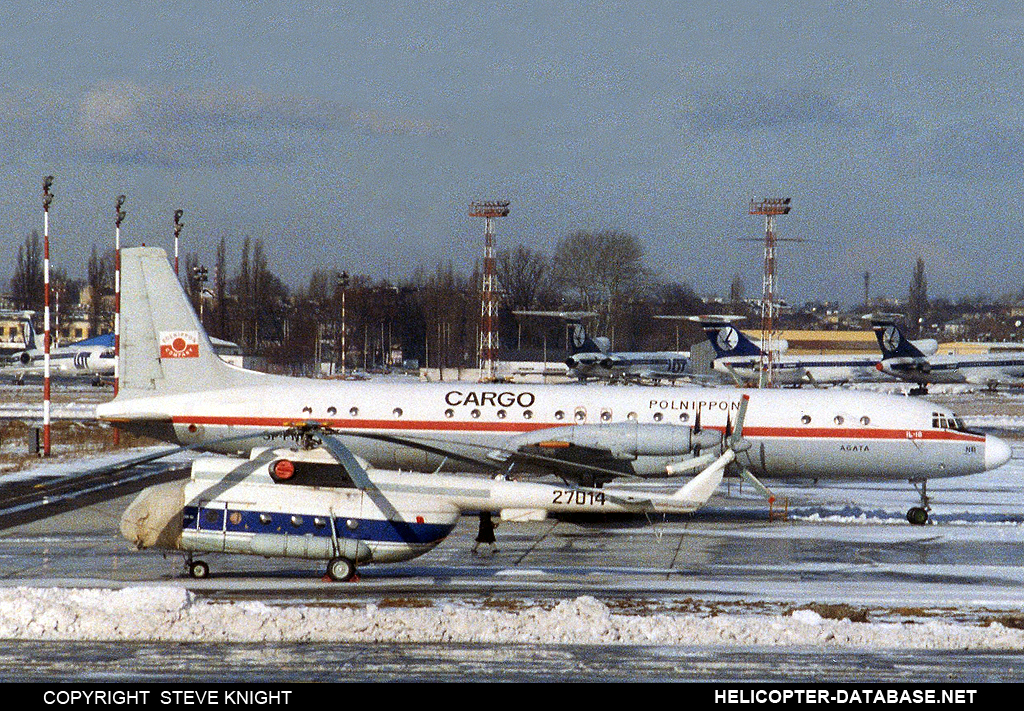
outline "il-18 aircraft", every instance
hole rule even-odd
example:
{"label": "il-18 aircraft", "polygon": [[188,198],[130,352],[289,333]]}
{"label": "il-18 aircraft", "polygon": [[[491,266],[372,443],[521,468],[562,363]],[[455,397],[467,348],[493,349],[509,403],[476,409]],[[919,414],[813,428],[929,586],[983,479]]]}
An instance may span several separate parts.
{"label": "il-18 aircraft", "polygon": [[[869,355],[777,355],[772,360],[772,374],[774,382],[780,385],[830,385],[881,380],[877,365],[880,357]],[[762,350],[731,323],[744,317],[736,316],[712,316],[693,317],[702,327],[715,352],[714,369],[729,375],[740,384],[758,383],[762,368]]]}
{"label": "il-18 aircraft", "polygon": [[[97,417],[117,427],[170,442],[234,454],[289,441],[275,431],[311,424],[335,433],[343,445],[375,467],[433,472],[445,466],[465,471],[556,472],[564,478],[596,485],[621,475],[672,476],[707,465],[708,452],[724,440],[739,410],[743,394],[740,390],[675,387],[653,389],[478,383],[421,383],[324,381],[256,373],[231,366],[218,357],[160,249],[137,248],[122,250],[122,340],[119,396],[97,407]],[[834,390],[828,392],[766,389],[751,391],[743,438],[751,444],[728,469],[746,478],[859,479],[924,482],[929,478],[971,474],[1000,466],[1011,457],[1008,445],[996,437],[964,430],[956,416],[941,406],[899,396]],[[915,519],[926,518],[927,496],[923,486]]]}
{"label": "il-18 aircraft", "polygon": [[920,348],[917,342],[908,340],[894,319],[876,317],[873,321],[873,328],[882,352],[882,359],[878,365],[878,370],[902,380],[918,384],[917,393],[926,392],[927,386],[933,384],[966,383],[984,386],[993,389],[999,386],[1024,386],[1024,353],[993,353],[969,355],[939,355]]}

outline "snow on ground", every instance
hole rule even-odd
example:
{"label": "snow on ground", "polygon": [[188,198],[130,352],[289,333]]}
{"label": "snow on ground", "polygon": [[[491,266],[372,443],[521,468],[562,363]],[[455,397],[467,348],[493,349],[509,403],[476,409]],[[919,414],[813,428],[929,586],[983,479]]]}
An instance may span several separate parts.
{"label": "snow on ground", "polygon": [[617,614],[596,598],[587,596],[561,601],[550,609],[532,607],[521,611],[481,610],[450,604],[429,608],[380,608],[372,604],[360,607],[273,606],[260,602],[216,602],[199,600],[190,592],[178,586],[129,587],[121,590],[83,589],[11,588],[0,590],[0,638],[42,640],[214,642],[342,642],[564,644],[616,644],[704,646],[807,646],[845,648],[871,648],[1020,650],[1024,645],[1024,631],[993,622],[977,627],[934,620],[918,624],[853,622],[823,618],[809,608],[782,615]]}

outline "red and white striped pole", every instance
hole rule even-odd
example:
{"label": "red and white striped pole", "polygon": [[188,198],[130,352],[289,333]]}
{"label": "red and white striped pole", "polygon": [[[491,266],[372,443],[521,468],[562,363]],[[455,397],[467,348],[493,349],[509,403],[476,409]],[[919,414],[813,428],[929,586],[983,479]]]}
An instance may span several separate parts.
{"label": "red and white striped pole", "polygon": [[[117,397],[119,390],[119,378],[120,374],[119,367],[120,341],[120,305],[121,280],[120,276],[121,266],[121,250],[120,227],[126,213],[121,209],[126,199],[126,195],[121,195],[117,198],[115,214],[115,282],[114,345],[114,396]],[[113,442],[116,447],[120,444],[119,430],[115,428],[113,434]]]}
{"label": "red and white striped pole", "polygon": [[174,272],[177,277],[179,273],[179,237],[182,227],[180,220],[183,214],[183,209],[177,209],[174,214]]}
{"label": "red and white striped pole", "polygon": [[50,266],[48,214],[53,197],[50,188],[54,180],[53,176],[45,176],[43,183],[44,234],[44,381],[43,404],[43,457],[49,457],[51,452],[50,371],[50,344],[51,340],[50,323]]}

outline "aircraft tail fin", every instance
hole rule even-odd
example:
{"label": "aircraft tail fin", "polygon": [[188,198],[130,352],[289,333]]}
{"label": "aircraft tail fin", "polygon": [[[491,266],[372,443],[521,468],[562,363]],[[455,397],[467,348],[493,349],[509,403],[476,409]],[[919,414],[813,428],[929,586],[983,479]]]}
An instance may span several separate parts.
{"label": "aircraft tail fin", "polygon": [[895,358],[925,358],[925,354],[907,338],[896,322],[891,320],[874,320],[872,325],[884,359]]}
{"label": "aircraft tail fin", "polygon": [[570,355],[575,355],[581,353],[606,353],[608,350],[608,343],[607,339],[602,339],[604,347],[589,336],[582,322],[580,321],[568,321],[570,333]]}
{"label": "aircraft tail fin", "polygon": [[184,393],[259,383],[269,376],[231,366],[217,356],[205,331],[172,270],[163,249],[141,247],[122,250],[121,291],[121,327],[119,365],[119,399],[165,394]]}
{"label": "aircraft tail fin", "polygon": [[729,322],[724,320],[702,320],[701,325],[718,358],[733,356],[760,356],[762,352],[761,348],[752,341]]}

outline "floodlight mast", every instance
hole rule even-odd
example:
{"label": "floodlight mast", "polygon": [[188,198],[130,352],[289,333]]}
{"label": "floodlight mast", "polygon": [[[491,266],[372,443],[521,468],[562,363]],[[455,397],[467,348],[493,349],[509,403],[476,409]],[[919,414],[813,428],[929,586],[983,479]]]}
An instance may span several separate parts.
{"label": "floodlight mast", "polygon": [[762,326],[759,387],[769,388],[774,386],[774,365],[776,337],[776,321],[778,309],[776,298],[776,247],[775,216],[789,214],[791,198],[777,198],[750,201],[749,215],[763,215],[765,219],[765,232],[761,316]]}
{"label": "floodlight mast", "polygon": [[497,321],[497,310],[498,294],[494,248],[494,218],[507,216],[510,210],[508,201],[471,202],[469,217],[485,217],[485,241],[484,264],[481,293],[481,325],[479,337],[478,362],[480,370],[480,382],[490,382],[496,379],[496,358],[498,346]]}
{"label": "floodlight mast", "polygon": [[[126,199],[126,195],[121,195],[116,198],[115,219],[115,272],[114,355],[114,380],[113,389],[115,398],[119,393],[120,328],[121,286],[121,237],[120,232],[122,223],[127,214],[121,209]],[[120,444],[119,429],[113,428],[113,440],[115,447]]]}
{"label": "floodlight mast", "polygon": [[51,452],[51,368],[50,353],[51,332],[50,317],[50,264],[49,241],[49,209],[53,199],[53,195],[50,190],[54,180],[54,176],[45,176],[43,182],[44,234],[44,371],[43,414],[43,457],[49,457]]}

